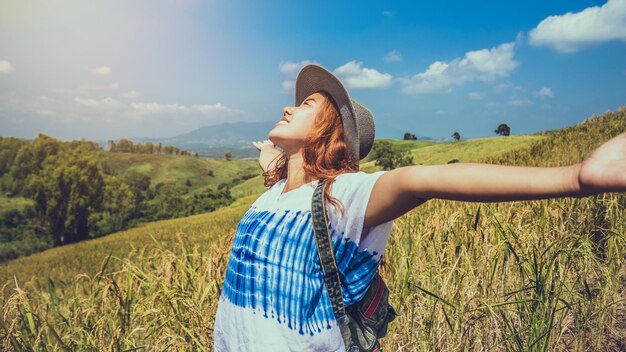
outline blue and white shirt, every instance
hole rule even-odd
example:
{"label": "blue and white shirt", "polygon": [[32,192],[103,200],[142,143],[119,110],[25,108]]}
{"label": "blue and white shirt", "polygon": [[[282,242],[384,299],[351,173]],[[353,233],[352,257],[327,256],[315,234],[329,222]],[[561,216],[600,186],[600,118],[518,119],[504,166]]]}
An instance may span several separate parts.
{"label": "blue and white shirt", "polygon": [[[214,334],[214,349],[220,351],[344,351],[344,346],[324,283],[311,221],[311,199],[317,180],[283,194],[286,180],[282,179],[261,195],[244,215],[236,231],[215,319]],[[343,174],[337,177],[331,188],[331,194],[343,204],[344,215],[326,201],[330,233],[341,279],[343,296],[347,307],[362,298],[376,272],[389,237],[392,221],[383,224],[363,231],[364,216],[371,192],[376,181],[384,172],[369,174],[358,172]]]}

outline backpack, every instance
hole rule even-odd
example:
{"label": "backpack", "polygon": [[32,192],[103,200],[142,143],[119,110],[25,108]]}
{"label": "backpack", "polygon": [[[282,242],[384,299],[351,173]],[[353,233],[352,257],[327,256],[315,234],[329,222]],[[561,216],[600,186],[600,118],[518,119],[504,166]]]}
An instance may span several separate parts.
{"label": "backpack", "polygon": [[378,340],[386,335],[388,324],[396,318],[397,314],[395,310],[388,302],[388,289],[381,277],[377,272],[365,294],[359,301],[347,308],[344,305],[340,279],[335,260],[330,237],[323,191],[325,180],[321,180],[314,191],[311,208],[314,233],[326,288],[329,295],[334,314],[340,328],[346,351],[351,352],[365,351],[369,352],[380,351]]}

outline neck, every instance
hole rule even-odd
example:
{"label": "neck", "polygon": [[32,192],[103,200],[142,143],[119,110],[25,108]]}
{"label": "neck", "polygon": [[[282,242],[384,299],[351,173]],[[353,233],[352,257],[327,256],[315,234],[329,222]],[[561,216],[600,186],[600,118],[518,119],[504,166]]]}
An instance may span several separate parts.
{"label": "neck", "polygon": [[297,153],[288,156],[288,163],[287,178],[283,193],[285,193],[297,188],[307,183],[314,181],[314,178],[306,175],[303,167],[304,161],[301,153]]}

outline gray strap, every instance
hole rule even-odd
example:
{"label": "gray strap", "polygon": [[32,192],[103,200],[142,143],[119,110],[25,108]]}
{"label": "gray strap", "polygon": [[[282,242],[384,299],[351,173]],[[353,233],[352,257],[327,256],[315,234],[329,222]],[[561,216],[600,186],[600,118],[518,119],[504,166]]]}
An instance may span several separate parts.
{"label": "gray strap", "polygon": [[328,223],[324,199],[324,186],[327,180],[320,180],[313,194],[311,210],[312,214],[313,228],[316,241],[319,258],[324,275],[323,275],[325,284],[335,316],[337,320],[346,315],[345,307],[341,289],[341,283],[332,247],[332,243],[328,229]]}

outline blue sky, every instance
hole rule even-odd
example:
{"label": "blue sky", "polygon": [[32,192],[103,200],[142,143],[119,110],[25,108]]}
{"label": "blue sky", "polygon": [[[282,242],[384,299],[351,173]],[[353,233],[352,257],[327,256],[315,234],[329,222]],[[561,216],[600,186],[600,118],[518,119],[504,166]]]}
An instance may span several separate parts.
{"label": "blue sky", "polygon": [[33,138],[38,131],[63,139],[116,139],[122,137],[167,137],[187,132],[199,127],[233,121],[279,121],[283,106],[293,103],[293,80],[300,66],[313,61],[335,72],[349,88],[351,95],[370,108],[376,117],[377,137],[401,138],[405,131],[436,138],[448,138],[456,130],[465,138],[491,136],[498,123],[508,123],[514,135],[570,126],[593,114],[599,114],[626,105],[626,0],[592,1],[559,0],[547,1],[443,1],[439,2],[347,1],[158,1],[0,0],[0,135]]}

